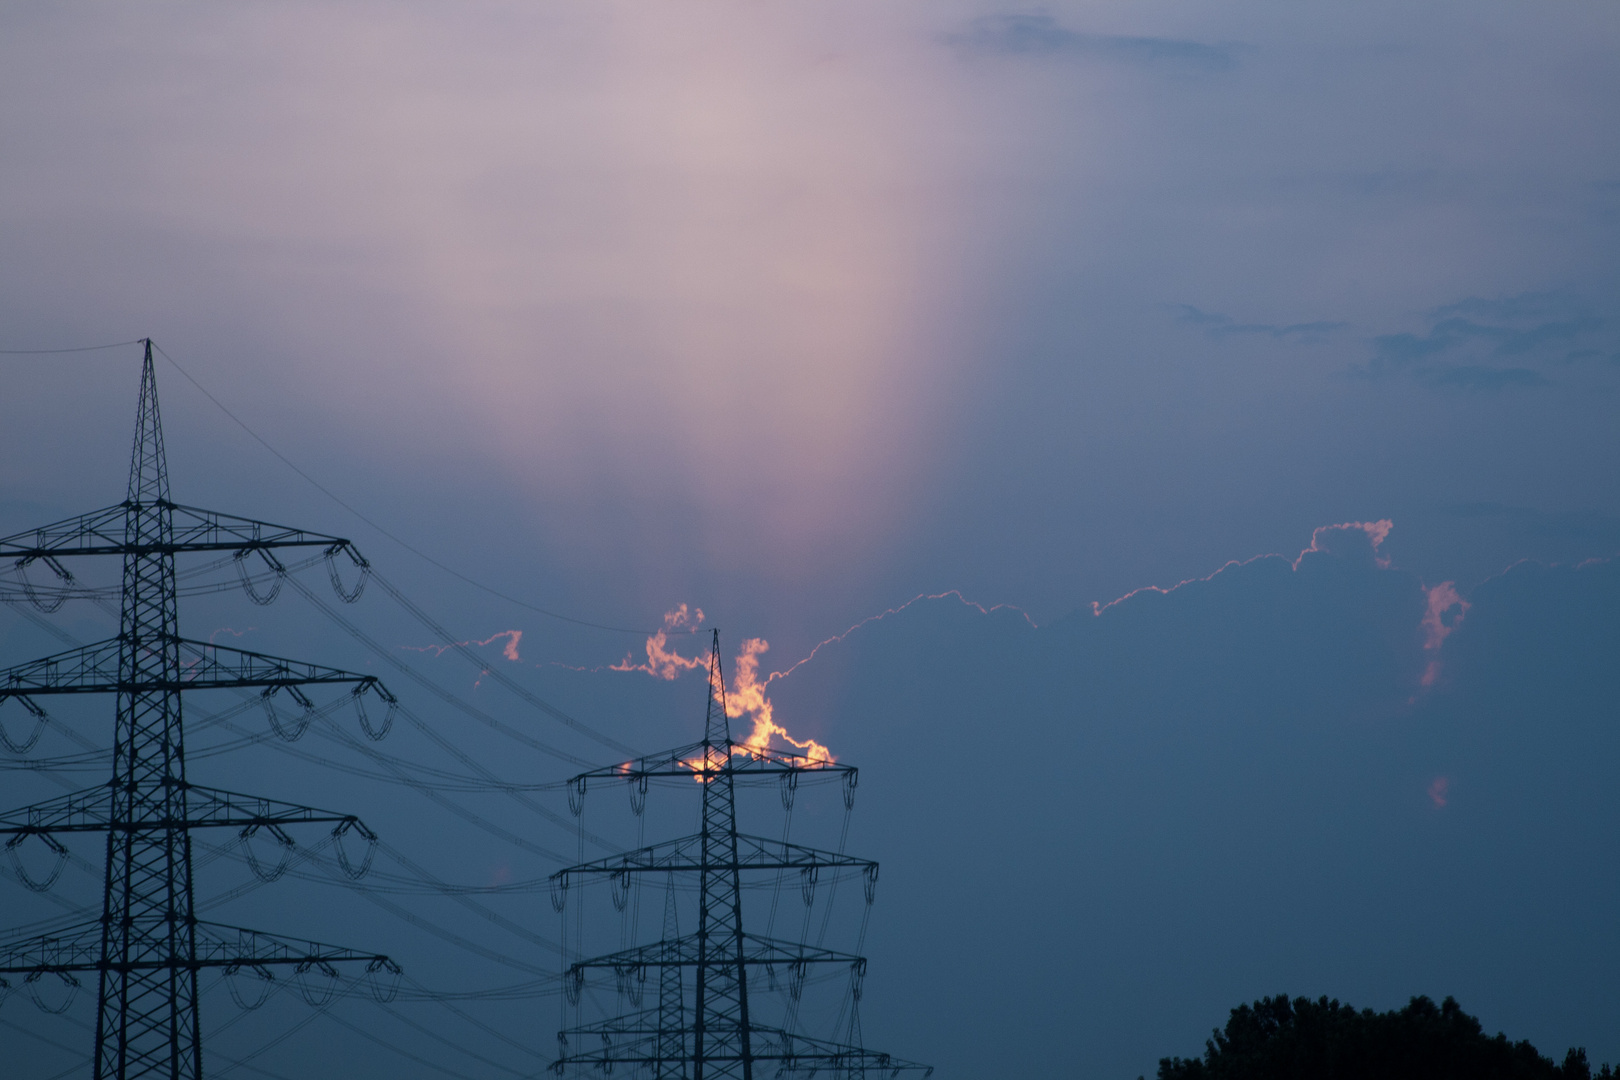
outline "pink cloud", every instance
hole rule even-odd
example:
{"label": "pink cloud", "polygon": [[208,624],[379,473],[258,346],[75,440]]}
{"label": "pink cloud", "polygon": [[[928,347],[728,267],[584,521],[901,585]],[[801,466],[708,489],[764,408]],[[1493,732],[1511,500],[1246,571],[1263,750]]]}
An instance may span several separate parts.
{"label": "pink cloud", "polygon": [[[1298,570],[1305,555],[1313,553],[1329,553],[1348,554],[1344,548],[1333,544],[1336,534],[1358,532],[1365,536],[1377,566],[1386,569],[1391,565],[1389,558],[1377,555],[1377,550],[1393,528],[1392,519],[1381,519],[1369,522],[1349,522],[1319,527],[1313,531],[1311,544],[1291,561],[1292,568]],[[1211,581],[1219,575],[1234,568],[1240,568],[1261,560],[1284,557],[1276,553],[1257,555],[1245,560],[1231,560],[1210,574],[1182,580],[1169,588],[1151,585],[1135,589],[1106,603],[1093,601],[1091,607],[1095,616],[1142,593],[1155,593],[1166,595],[1187,585]]]}
{"label": "pink cloud", "polygon": [[442,645],[414,646],[399,646],[409,651],[430,652],[437,656],[442,656],[445,651],[458,647],[486,646],[504,638],[506,642],[502,650],[503,658],[515,662],[520,661],[519,646],[524,632],[520,630],[500,631],[483,640],[472,640]]}
{"label": "pink cloud", "polygon": [[1436,808],[1443,808],[1447,806],[1449,795],[1449,778],[1442,776],[1435,778],[1428,787],[1428,795]]}
{"label": "pink cloud", "polygon": [[[1420,625],[1425,634],[1424,649],[1436,652],[1440,650],[1445,639],[1462,621],[1471,605],[1458,594],[1453,581],[1447,581],[1427,590],[1427,609]],[[1439,658],[1435,657],[1429,661],[1419,683],[1424,687],[1430,687],[1438,680],[1441,666]]]}
{"label": "pink cloud", "polygon": [[[1427,591],[1427,610],[1421,622],[1425,635],[1424,649],[1438,650],[1446,638],[1462,621],[1471,605],[1458,594],[1453,581],[1445,581]],[[1448,620],[1446,615],[1456,608],[1456,614]]]}
{"label": "pink cloud", "polygon": [[1320,527],[1314,530],[1311,543],[1293,563],[1296,570],[1306,554],[1335,552],[1343,554],[1344,549],[1335,545],[1334,540],[1339,538],[1337,534],[1359,531],[1364,534],[1374,555],[1375,563],[1381,568],[1388,568],[1391,564],[1390,558],[1378,554],[1378,549],[1394,527],[1391,518],[1374,521],[1348,522]]}

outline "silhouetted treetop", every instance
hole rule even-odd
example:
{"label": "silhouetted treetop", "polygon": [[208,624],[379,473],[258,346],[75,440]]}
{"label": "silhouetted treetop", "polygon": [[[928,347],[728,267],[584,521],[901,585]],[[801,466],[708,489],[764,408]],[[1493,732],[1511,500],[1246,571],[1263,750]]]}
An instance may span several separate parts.
{"label": "silhouetted treetop", "polygon": [[1405,1008],[1380,1013],[1369,1009],[1359,1010],[1323,996],[1315,1000],[1278,995],[1234,1008],[1224,1030],[1215,1030],[1201,1059],[1164,1058],[1159,1062],[1158,1080],[1529,1080],[1590,1080],[1616,1077],[1607,1064],[1594,1074],[1583,1049],[1571,1049],[1561,1065],[1540,1054],[1529,1041],[1510,1042],[1504,1034],[1485,1036],[1480,1022],[1449,997],[1438,1007],[1428,997],[1414,997]]}

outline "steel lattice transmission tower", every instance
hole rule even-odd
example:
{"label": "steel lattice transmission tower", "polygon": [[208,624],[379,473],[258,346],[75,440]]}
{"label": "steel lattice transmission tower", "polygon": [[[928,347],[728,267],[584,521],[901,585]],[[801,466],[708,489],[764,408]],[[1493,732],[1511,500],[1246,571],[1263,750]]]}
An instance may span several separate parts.
{"label": "steel lattice transmission tower", "polygon": [[[852,1011],[848,1044],[809,1037],[787,1028],[762,1026],[750,1014],[750,970],[787,971],[791,986],[802,987],[808,969],[819,964],[849,969],[855,1005],[866,964],[864,957],[749,932],[743,925],[744,873],[798,871],[809,895],[818,876],[855,873],[863,877],[867,904],[873,901],[878,864],[843,854],[745,834],[738,830],[735,793],[740,784],[780,782],[786,805],[802,774],[836,775],[843,779],[846,807],[850,806],[858,770],[822,757],[744,746],[730,738],[717,631],[711,646],[704,741],[572,778],[570,805],[579,814],[588,785],[628,781],[634,811],[643,812],[648,781],[665,777],[700,782],[702,805],[699,833],[567,868],[552,876],[554,904],[562,911],[572,880],[610,879],[618,905],[628,893],[633,875],[664,875],[668,878],[662,941],[571,964],[564,978],[568,998],[577,1002],[590,975],[611,970],[622,984],[644,981],[650,968],[658,971],[659,1006],[559,1032],[560,1054],[553,1071],[589,1066],[604,1074],[623,1064],[660,1080],[708,1080],[802,1073],[844,1077],[930,1075],[933,1068],[859,1046],[859,1023]],[[675,879],[697,877],[698,924],[694,933],[679,935],[675,915]],[[682,984],[688,971],[694,988],[689,999]]]}
{"label": "steel lattice transmission tower", "polygon": [[247,969],[268,980],[273,965],[334,975],[336,962],[361,962],[369,972],[399,972],[388,957],[201,921],[194,914],[191,830],[204,827],[237,829],[244,839],[263,828],[288,848],[287,825],[331,824],[343,862],[342,837],[352,833],[373,844],[376,837],[354,816],[192,785],[186,778],[181,695],[192,690],[257,688],[266,699],[282,690],[307,707],[301,686],[334,683],[394,700],[374,677],[181,638],[178,631],[176,554],[198,552],[232,553],[240,561],[256,555],[277,575],[286,572],[272,551],[290,547],[322,549],[329,559],[345,553],[363,572],[367,565],[347,540],[175,504],[171,502],[150,342],[146,343],[127,500],[115,506],[0,540],[0,558],[12,559],[19,570],[40,561],[65,584],[74,579],[59,561],[69,556],[116,555],[123,559],[120,631],[116,638],[0,671],[0,702],[17,697],[36,716],[44,715],[34,697],[75,693],[116,694],[113,777],[104,785],[1,815],[0,830],[11,848],[36,837],[65,859],[58,833],[106,832],[106,859],[102,917],[50,936],[0,945],[0,984],[9,975],[32,981],[51,973],[76,986],[76,973],[95,972],[99,984],[93,1072],[97,1080],[201,1080],[203,1069],[197,978],[203,968]]}

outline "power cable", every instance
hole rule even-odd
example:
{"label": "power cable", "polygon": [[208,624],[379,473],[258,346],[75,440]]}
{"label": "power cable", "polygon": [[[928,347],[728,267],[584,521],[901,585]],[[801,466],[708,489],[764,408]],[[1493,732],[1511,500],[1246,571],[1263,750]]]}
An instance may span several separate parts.
{"label": "power cable", "polygon": [[548,754],[568,763],[589,768],[591,763],[514,729],[462,700],[417,672],[393,653],[330,607],[298,579],[289,577],[287,582],[314,606],[385,662],[448,704],[498,731],[541,752]]}
{"label": "power cable", "polygon": [[494,1068],[521,1077],[532,1076],[531,1072],[513,1068],[483,1056],[427,1028],[412,1023],[388,1005],[379,1003],[381,1009],[407,1026],[457,1051]]}
{"label": "power cable", "polygon": [[373,570],[372,576],[381,588],[409,613],[447,643],[454,650],[509,691],[548,716],[615,751],[633,758],[638,751],[599,732],[540,698],[497,670],[488,667],[484,661],[458,641],[424,611],[410,600],[395,586],[380,574]]}
{"label": "power cable", "polygon": [[[167,359],[184,378],[252,438],[290,469],[352,515],[406,550],[446,573],[482,591],[520,607],[560,621],[604,631],[650,637],[658,632],[609,625],[565,615],[519,599],[467,576],[422,551],[388,530],[341,498],[294,463],[250,427],[204,387],[169,354],[153,342],[152,347]],[[696,633],[700,628],[695,627],[685,630],[664,631],[678,633]]]}
{"label": "power cable", "polygon": [[41,349],[14,349],[0,350],[0,355],[50,355],[88,352],[105,350],[144,343],[147,339],[134,339],[134,340],[108,344],[73,348]]}
{"label": "power cable", "polygon": [[[323,1013],[327,1018],[354,1033],[377,1045],[426,1067],[460,1080],[481,1080],[433,1062],[369,1032],[345,1020],[334,1013]],[[463,1050],[471,1056],[477,1058],[478,1054]]]}

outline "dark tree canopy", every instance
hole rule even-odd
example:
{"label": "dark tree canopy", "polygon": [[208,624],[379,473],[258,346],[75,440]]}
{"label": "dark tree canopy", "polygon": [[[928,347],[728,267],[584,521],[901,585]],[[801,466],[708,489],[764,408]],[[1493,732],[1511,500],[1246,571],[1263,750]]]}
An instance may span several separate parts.
{"label": "dark tree canopy", "polygon": [[1616,1077],[1607,1064],[1594,1073],[1583,1049],[1571,1049],[1561,1065],[1542,1055],[1528,1041],[1509,1042],[1505,1035],[1486,1036],[1478,1020],[1464,1012],[1450,996],[1438,1007],[1428,997],[1414,997],[1405,1008],[1381,1013],[1352,1007],[1324,997],[1314,1000],[1281,995],[1234,1008],[1224,1030],[1215,1030],[1202,1059],[1162,1058],[1157,1080],[1529,1080],[1590,1080]]}

